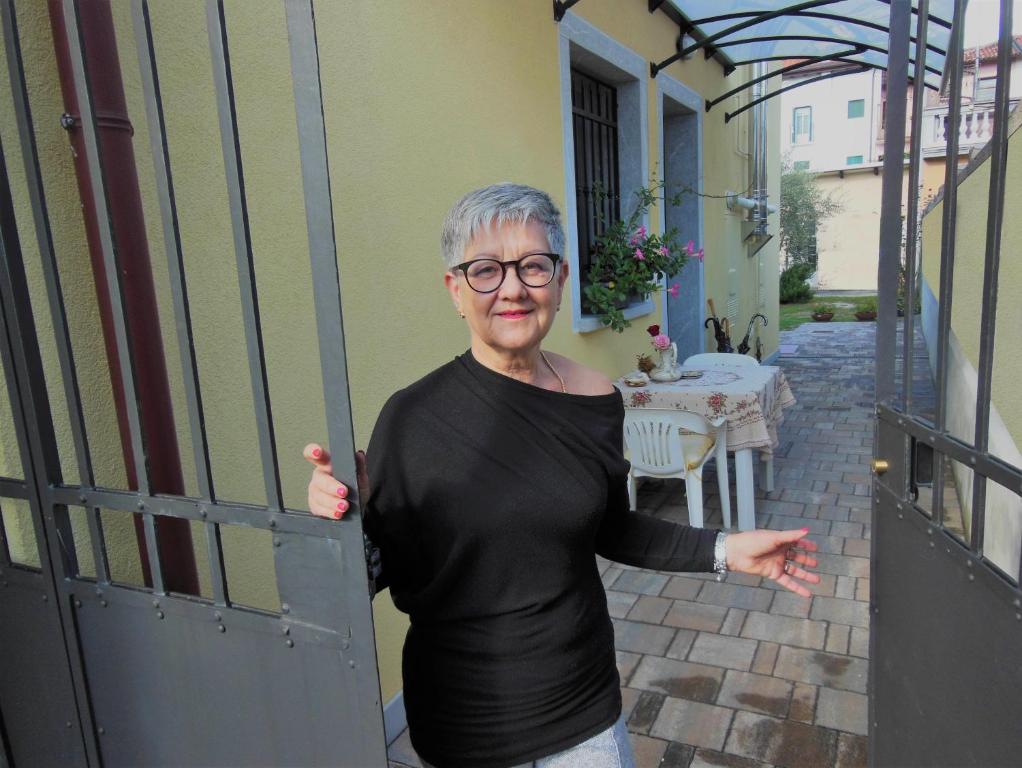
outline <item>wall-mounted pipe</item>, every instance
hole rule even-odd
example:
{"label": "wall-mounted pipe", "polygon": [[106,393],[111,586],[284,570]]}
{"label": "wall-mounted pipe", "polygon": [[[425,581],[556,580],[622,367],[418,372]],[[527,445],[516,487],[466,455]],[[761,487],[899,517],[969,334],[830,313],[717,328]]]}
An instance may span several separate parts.
{"label": "wall-mounted pipe", "polygon": [[[111,8],[107,0],[92,0],[77,5],[97,129],[109,213],[115,241],[139,396],[139,413],[151,472],[150,485],[152,493],[185,494],[157,306],[129,120],[118,57]],[[65,113],[64,124],[74,151],[74,163],[97,296],[126,474],[129,488],[137,488],[137,468],[134,463],[120,368],[129,362],[119,358],[112,317],[95,204],[93,199],[62,4],[57,0],[50,0],[48,7]],[[188,520],[161,519],[156,534],[166,589],[196,595],[199,587]],[[152,584],[140,516],[135,515],[136,532],[146,584]]]}
{"label": "wall-mounted pipe", "polygon": [[[740,196],[737,192],[727,191],[725,194],[725,201],[727,206],[731,211],[739,208],[747,210],[756,210],[758,205],[758,201],[751,198]],[[777,206],[768,203],[766,207],[767,212],[773,214],[778,212]]]}

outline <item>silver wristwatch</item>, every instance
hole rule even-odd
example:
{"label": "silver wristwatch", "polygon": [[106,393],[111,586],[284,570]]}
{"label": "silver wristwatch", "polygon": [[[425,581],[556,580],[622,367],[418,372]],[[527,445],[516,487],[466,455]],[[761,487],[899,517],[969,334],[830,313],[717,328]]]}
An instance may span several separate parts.
{"label": "silver wristwatch", "polygon": [[725,544],[728,534],[723,531],[718,531],[716,537],[714,548],[714,558],[713,569],[716,574],[717,581],[723,581],[727,573],[726,544]]}

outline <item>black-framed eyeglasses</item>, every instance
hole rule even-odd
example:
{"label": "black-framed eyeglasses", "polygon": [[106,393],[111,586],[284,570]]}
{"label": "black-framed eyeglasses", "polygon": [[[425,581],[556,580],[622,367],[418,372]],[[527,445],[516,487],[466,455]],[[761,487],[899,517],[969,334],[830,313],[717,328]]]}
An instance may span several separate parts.
{"label": "black-framed eyeglasses", "polygon": [[508,268],[514,265],[519,281],[528,287],[537,288],[544,287],[552,281],[560,255],[555,253],[534,253],[513,261],[500,261],[496,259],[485,258],[477,259],[454,266],[451,271],[463,271],[470,287],[475,291],[481,293],[489,293],[497,290],[505,280]]}

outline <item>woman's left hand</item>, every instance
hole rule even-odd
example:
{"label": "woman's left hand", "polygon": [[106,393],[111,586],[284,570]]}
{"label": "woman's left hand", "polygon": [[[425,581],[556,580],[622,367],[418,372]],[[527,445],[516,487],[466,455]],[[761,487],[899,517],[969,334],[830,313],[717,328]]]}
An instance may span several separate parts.
{"label": "woman's left hand", "polygon": [[805,538],[808,529],[780,531],[758,530],[727,535],[725,543],[728,571],[741,572],[772,579],[782,586],[804,597],[811,597],[812,593],[803,585],[820,583],[820,576],[804,569],[817,567],[817,560],[808,553],[817,551],[817,544]]}

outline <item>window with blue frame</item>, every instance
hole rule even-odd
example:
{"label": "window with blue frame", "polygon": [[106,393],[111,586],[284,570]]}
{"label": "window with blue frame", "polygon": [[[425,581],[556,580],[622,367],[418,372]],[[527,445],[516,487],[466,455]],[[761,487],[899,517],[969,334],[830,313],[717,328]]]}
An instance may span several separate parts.
{"label": "window with blue frame", "polygon": [[857,165],[863,163],[863,155],[854,155],[852,156],[847,156],[846,161],[846,165]]}
{"label": "window with blue frame", "polygon": [[851,119],[854,118],[862,118],[864,115],[864,99],[857,99],[855,100],[849,100],[847,106],[847,117]]}

